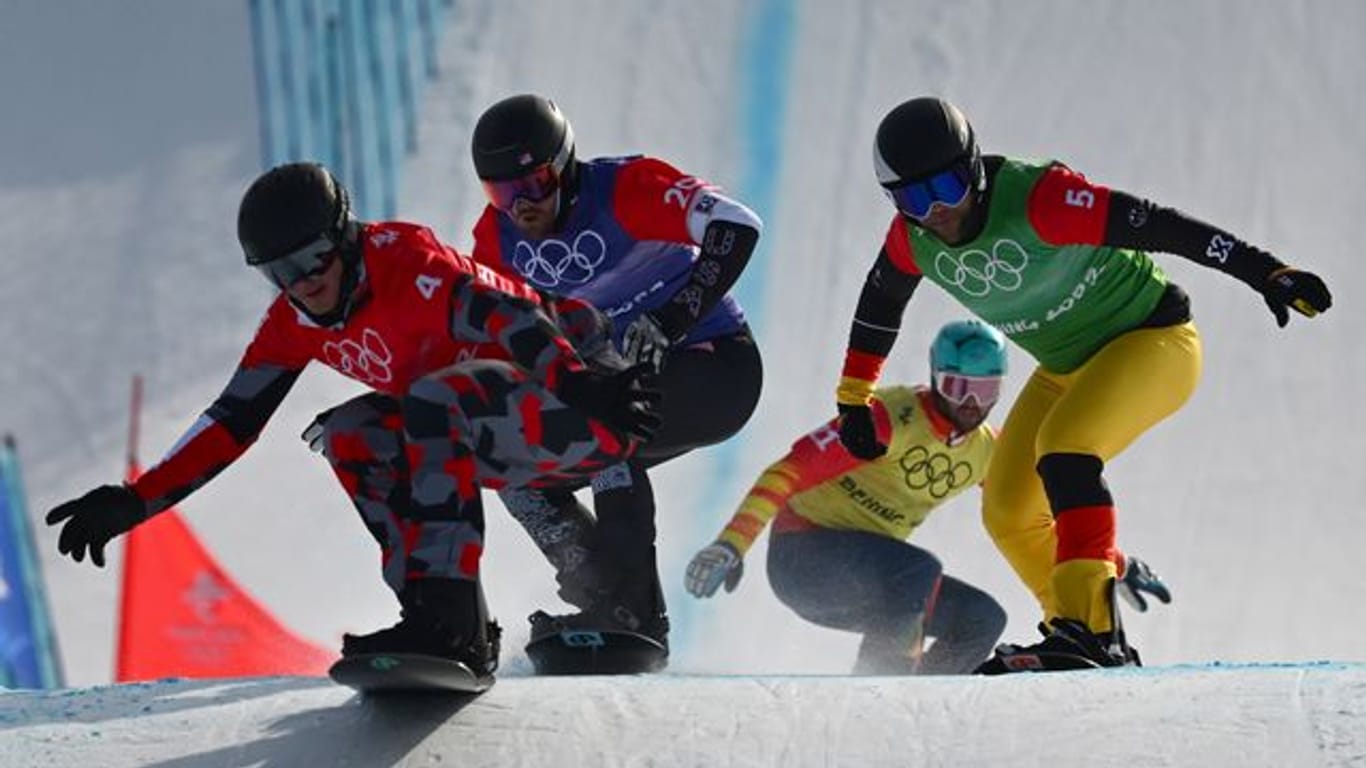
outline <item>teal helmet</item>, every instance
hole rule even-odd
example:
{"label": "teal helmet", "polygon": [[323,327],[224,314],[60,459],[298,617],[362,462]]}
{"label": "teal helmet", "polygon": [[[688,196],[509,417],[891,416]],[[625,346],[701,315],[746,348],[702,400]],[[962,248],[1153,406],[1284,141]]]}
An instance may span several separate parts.
{"label": "teal helmet", "polygon": [[951,322],[943,326],[935,337],[930,349],[930,368],[936,379],[943,374],[953,374],[967,376],[1004,376],[1007,371],[1007,358],[1005,338],[998,330],[980,320],[970,319]]}

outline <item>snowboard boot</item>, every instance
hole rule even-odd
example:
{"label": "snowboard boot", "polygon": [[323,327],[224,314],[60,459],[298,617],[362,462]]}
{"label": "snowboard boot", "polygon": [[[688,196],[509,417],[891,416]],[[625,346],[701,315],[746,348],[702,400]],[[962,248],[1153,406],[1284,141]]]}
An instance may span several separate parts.
{"label": "snowboard boot", "polygon": [[526,653],[538,675],[593,674],[607,675],[655,673],[665,669],[668,663],[668,635],[669,623],[660,603],[636,604],[604,593],[586,609],[576,613],[554,616],[540,610],[530,616],[531,631]]}
{"label": "snowboard boot", "polygon": [[557,596],[564,602],[580,610],[588,610],[598,599],[603,589],[602,584],[603,580],[595,563],[590,559],[585,559],[574,568],[558,570],[555,576],[558,587]]}
{"label": "snowboard boot", "polygon": [[1041,642],[1027,646],[1004,644],[997,646],[995,655],[975,669],[976,674],[996,674],[1019,671],[1042,671],[1142,665],[1138,651],[1127,643],[1116,601],[1116,581],[1112,578],[1108,587],[1112,630],[1097,634],[1081,621],[1058,617],[1046,625],[1041,623],[1038,628],[1045,636]]}
{"label": "snowboard boot", "polygon": [[1049,631],[1045,639],[1031,648],[1035,650],[1069,653],[1088,659],[1100,667],[1137,666],[1137,652],[1128,646],[1121,630],[1104,633],[1093,633],[1082,622],[1070,619],[1054,618],[1048,627]]}
{"label": "snowboard boot", "polygon": [[600,602],[586,610],[573,613],[553,615],[539,609],[529,617],[532,629],[531,637],[534,641],[546,635],[568,630],[589,631],[628,631],[648,637],[668,649],[669,620],[664,613],[638,615],[623,604],[610,605]]}
{"label": "snowboard boot", "polygon": [[1043,640],[1032,645],[998,644],[994,656],[975,668],[974,674],[994,675],[1015,672],[1031,672],[1093,669],[1105,667],[1141,666],[1137,652],[1125,643],[1121,632],[1093,633],[1083,623],[1070,619],[1056,618],[1048,625],[1040,624],[1039,628],[1045,635]]}
{"label": "snowboard boot", "polygon": [[342,657],[373,654],[411,654],[437,657],[462,662],[478,676],[490,675],[497,668],[501,631],[497,623],[488,619],[481,587],[474,581],[439,579],[424,579],[408,583],[399,597],[403,607],[400,621],[391,627],[362,635],[343,635]]}
{"label": "snowboard boot", "polygon": [[662,592],[656,577],[622,581],[615,590],[597,589],[585,592],[586,599],[581,610],[575,613],[552,615],[543,611],[537,611],[530,617],[533,640],[550,633],[568,630],[628,631],[649,637],[668,649],[669,622],[664,607]]}

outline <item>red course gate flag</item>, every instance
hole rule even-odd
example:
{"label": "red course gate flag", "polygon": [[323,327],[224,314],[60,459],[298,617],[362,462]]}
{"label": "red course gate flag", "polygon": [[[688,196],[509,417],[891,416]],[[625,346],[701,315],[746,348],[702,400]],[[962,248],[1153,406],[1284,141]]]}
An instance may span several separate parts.
{"label": "red course gate flag", "polygon": [[238,586],[216,562],[173,507],[136,528],[126,536],[116,678],[120,682],[171,677],[218,678],[271,675],[322,676],[336,655],[295,636]]}
{"label": "red course gate flag", "polygon": [[[173,507],[131,530],[126,537],[117,656],[116,681],[121,682],[177,677],[194,678],[227,678],[274,675],[322,676],[337,656],[291,633],[249,595],[218,564]],[[135,377],[128,454],[128,480],[140,475],[136,451],[142,380]]]}

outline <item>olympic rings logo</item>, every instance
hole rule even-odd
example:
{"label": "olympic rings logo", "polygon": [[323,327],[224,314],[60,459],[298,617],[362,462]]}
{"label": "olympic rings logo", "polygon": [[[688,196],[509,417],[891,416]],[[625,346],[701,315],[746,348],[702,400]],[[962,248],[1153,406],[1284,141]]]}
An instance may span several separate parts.
{"label": "olympic rings logo", "polygon": [[551,289],[566,285],[582,285],[592,280],[596,275],[596,271],[606,258],[607,246],[602,236],[592,230],[586,230],[574,238],[572,245],[560,239],[547,239],[534,246],[524,240],[518,241],[515,247],[512,262],[515,269],[532,283],[543,288]]}
{"label": "olympic rings logo", "polygon": [[952,458],[944,453],[930,454],[928,450],[920,446],[915,446],[902,455],[899,464],[903,472],[906,485],[913,490],[927,490],[934,499],[942,499],[971,480],[972,470],[967,462],[954,462]]}
{"label": "olympic rings logo", "polygon": [[389,383],[393,377],[389,364],[393,360],[393,355],[379,334],[371,329],[365,329],[359,343],[349,338],[340,342],[327,342],[322,349],[326,364],[348,377],[365,384],[372,385]]}
{"label": "olympic rings logo", "polygon": [[1022,273],[1029,262],[1029,256],[1022,246],[1015,241],[1002,239],[995,242],[990,254],[980,249],[967,249],[955,255],[941,250],[935,257],[935,268],[938,275],[945,284],[959,288],[970,297],[978,298],[985,297],[994,289],[1010,292],[1018,290],[1023,283]]}

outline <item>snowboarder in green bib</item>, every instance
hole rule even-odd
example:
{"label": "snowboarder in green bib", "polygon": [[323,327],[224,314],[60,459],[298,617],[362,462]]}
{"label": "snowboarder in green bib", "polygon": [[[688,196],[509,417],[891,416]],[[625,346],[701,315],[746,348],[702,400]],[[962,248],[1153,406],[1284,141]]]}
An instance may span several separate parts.
{"label": "snowboarder in green bib", "polygon": [[944,99],[925,97],[904,102],[885,116],[877,131],[874,152],[877,180],[897,211],[858,302],[837,395],[840,441],[856,456],[870,458],[883,454],[869,404],[884,361],[894,344],[905,308],[922,279],[928,279],[1010,338],[1038,363],[1007,417],[984,484],[983,519],[995,543],[1043,608],[1045,639],[1034,646],[1002,646],[979,672],[1047,667],[1060,656],[1115,667],[1137,661],[1120,628],[1114,606],[1116,505],[1103,477],[1104,465],[1147,430],[1180,408],[1193,392],[1201,373],[1201,346],[1187,294],[1167,278],[1148,252],[1172,253],[1234,276],[1261,294],[1281,327],[1288,323],[1290,309],[1309,318],[1331,307],[1331,295],[1319,276],[1292,267],[1234,235],[1178,211],[1091,182],[1061,163],[980,154],[972,127],[961,111]]}

